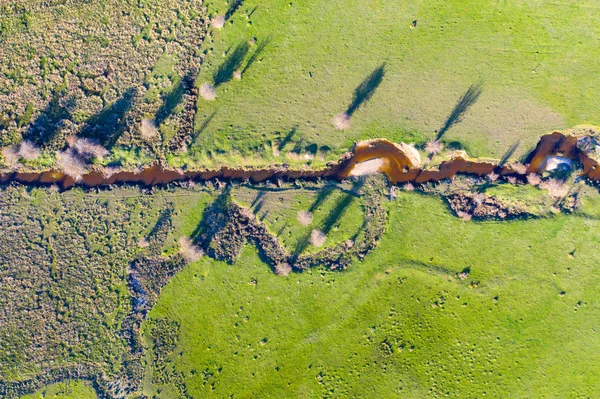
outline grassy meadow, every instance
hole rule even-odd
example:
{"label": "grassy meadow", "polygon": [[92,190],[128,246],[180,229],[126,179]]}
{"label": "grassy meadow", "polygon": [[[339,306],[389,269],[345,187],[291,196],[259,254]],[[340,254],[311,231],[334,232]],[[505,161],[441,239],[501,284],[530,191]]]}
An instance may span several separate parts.
{"label": "grassy meadow", "polygon": [[[229,397],[390,397],[552,397],[571,398],[592,396],[598,389],[598,349],[600,342],[595,314],[600,291],[597,286],[599,233],[597,217],[581,214],[515,221],[465,222],[451,215],[440,198],[413,193],[403,193],[389,205],[390,219],[387,233],[374,252],[342,273],[319,270],[283,277],[274,275],[258,256],[255,247],[248,245],[238,262],[230,265],[204,258],[186,268],[168,284],[149,316],[149,324],[164,319],[180,327],[176,344],[160,365],[161,375],[171,376],[158,385],[153,383],[153,350],[147,355],[148,365],[144,393],[159,398],[179,397],[182,391],[192,398]],[[147,323],[144,331],[149,348],[154,344]]]}
{"label": "grassy meadow", "polygon": [[[599,33],[600,10],[594,1],[568,1],[549,3],[542,1],[393,1],[335,1],[315,0],[284,2],[246,0],[222,30],[214,30],[211,38],[204,43],[207,52],[197,84],[211,81],[216,70],[228,61],[238,44],[255,39],[241,67],[242,78],[218,85],[216,101],[197,100],[196,129],[202,129],[197,140],[198,153],[190,153],[188,162],[253,164],[284,160],[293,163],[299,153],[316,154],[313,164],[323,159],[333,159],[359,139],[382,137],[397,141],[423,143],[434,136],[458,99],[472,83],[483,83],[483,94],[461,122],[444,137],[447,143],[456,141],[473,156],[499,158],[517,139],[522,141],[515,157],[530,149],[541,135],[557,129],[598,122],[597,112],[599,101],[592,88],[599,84],[595,38]],[[332,119],[349,106],[355,89],[372,71],[383,64],[385,75],[371,98],[352,115],[349,129],[341,131],[334,129]],[[208,15],[223,14],[227,3],[223,1],[207,1]],[[244,66],[257,50],[261,50],[249,67]],[[278,145],[282,140],[287,144],[283,149]]]}

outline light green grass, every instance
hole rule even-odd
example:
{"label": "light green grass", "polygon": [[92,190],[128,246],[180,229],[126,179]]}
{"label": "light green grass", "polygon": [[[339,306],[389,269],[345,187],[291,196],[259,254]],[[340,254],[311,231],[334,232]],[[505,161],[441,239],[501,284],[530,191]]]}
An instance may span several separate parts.
{"label": "light green grass", "polygon": [[[600,338],[597,317],[600,290],[598,286],[600,233],[598,220],[572,215],[522,221],[498,222],[465,222],[451,215],[441,199],[414,193],[403,193],[389,205],[391,214],[388,231],[376,249],[362,262],[355,262],[345,272],[328,272],[319,270],[283,277],[274,275],[259,259],[255,248],[249,245],[233,266],[204,258],[178,274],[164,290],[149,317],[155,319],[166,317],[181,324],[178,346],[163,366],[179,373],[189,395],[195,398],[242,397],[279,398],[348,397],[422,398],[427,397],[493,398],[552,397],[570,398],[593,396],[600,388],[598,379]],[[144,384],[146,393],[161,398],[174,397],[174,387],[154,387],[148,376]],[[458,273],[470,267],[469,277],[460,280]]]}
{"label": "light green grass", "polygon": [[68,381],[66,382],[56,383],[29,395],[22,396],[21,399],[96,399],[97,397],[96,393],[92,387],[86,382],[80,381]]}
{"label": "light green grass", "polygon": [[[600,103],[592,88],[600,84],[596,38],[599,34],[600,9],[593,0],[553,2],[501,0],[403,1],[315,0],[284,2],[248,0],[226,26],[203,45],[209,52],[197,84],[210,80],[213,72],[224,60],[227,49],[253,37],[272,40],[263,54],[246,72],[240,81],[233,80],[219,87],[216,102],[198,101],[197,126],[215,111],[215,117],[199,138],[199,152],[211,153],[212,158],[193,154],[188,161],[247,164],[274,162],[269,147],[296,126],[294,140],[275,160],[294,161],[285,156],[298,141],[301,149],[311,144],[331,147],[324,159],[333,159],[358,139],[378,137],[421,143],[431,138],[469,85],[477,81],[484,82],[484,93],[461,123],[447,133],[447,142],[459,140],[472,156],[499,158],[519,138],[522,142],[516,156],[531,148],[543,133],[584,123],[599,124],[596,113]],[[383,82],[369,102],[355,113],[349,130],[341,132],[334,129],[330,120],[348,107],[355,87],[372,71],[385,61],[387,69]],[[208,14],[224,13],[226,1],[208,1]],[[416,29],[409,27],[417,19]],[[246,16],[257,6],[251,17]]]}

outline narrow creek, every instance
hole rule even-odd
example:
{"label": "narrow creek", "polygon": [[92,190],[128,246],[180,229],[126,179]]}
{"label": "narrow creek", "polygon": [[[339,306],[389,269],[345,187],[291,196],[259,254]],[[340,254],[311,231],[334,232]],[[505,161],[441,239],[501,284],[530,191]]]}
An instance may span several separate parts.
{"label": "narrow creek", "polygon": [[[449,160],[442,162],[437,169],[423,169],[415,158],[415,150],[404,144],[396,144],[384,139],[374,139],[357,143],[351,152],[346,153],[336,162],[329,163],[324,169],[307,170],[292,169],[280,166],[260,168],[233,168],[225,166],[214,170],[179,171],[166,168],[158,164],[152,164],[138,173],[127,171],[119,171],[109,176],[99,171],[91,171],[85,174],[77,181],[62,172],[54,170],[39,172],[12,172],[0,174],[0,182],[5,183],[16,182],[24,184],[56,184],[65,189],[78,185],[86,187],[94,187],[118,184],[142,184],[148,186],[162,185],[173,182],[184,181],[205,181],[214,179],[229,180],[249,180],[254,183],[277,179],[293,180],[300,179],[313,180],[319,178],[340,180],[359,174],[361,164],[373,160],[378,160],[376,172],[383,172],[391,183],[400,183],[409,182],[422,183],[450,178],[458,174],[468,174],[483,176],[493,172],[503,175],[519,175],[511,166],[500,166],[496,163],[471,160],[462,155],[458,155]],[[600,180],[600,169],[597,161],[591,158],[577,146],[578,140],[585,136],[567,135],[559,131],[541,137],[535,149],[528,157],[528,166],[527,173],[538,173],[542,171],[549,156],[560,156],[580,163],[582,167],[582,175],[592,180]]]}

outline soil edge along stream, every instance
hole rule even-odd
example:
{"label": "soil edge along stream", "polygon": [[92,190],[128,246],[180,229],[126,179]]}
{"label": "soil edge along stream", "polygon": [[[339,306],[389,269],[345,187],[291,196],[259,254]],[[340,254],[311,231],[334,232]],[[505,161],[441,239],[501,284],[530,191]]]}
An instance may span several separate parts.
{"label": "soil edge along stream", "polygon": [[39,172],[9,172],[0,174],[0,182],[5,183],[16,182],[26,184],[58,184],[65,189],[78,185],[92,187],[130,183],[151,186],[181,181],[205,181],[214,179],[231,180],[248,180],[255,183],[275,179],[295,180],[300,179],[312,180],[320,178],[338,180],[358,175],[379,172],[384,173],[392,184],[409,182],[422,183],[450,178],[458,174],[469,174],[481,176],[494,172],[500,175],[524,175],[543,171],[548,157],[558,156],[579,162],[583,168],[582,175],[592,180],[600,180],[599,161],[591,155],[600,147],[592,136],[555,132],[541,137],[535,149],[528,157],[528,166],[525,174],[493,161],[483,161],[470,159],[464,151],[455,151],[435,169],[421,167],[419,154],[414,146],[402,143],[397,144],[385,139],[376,139],[357,142],[351,152],[347,152],[336,162],[331,162],[323,169],[309,170],[297,170],[282,166],[259,168],[233,168],[225,166],[215,170],[184,171],[168,169],[157,163],[152,164],[138,173],[129,171],[120,171],[109,175],[101,171],[94,170],[84,174],[78,181],[62,172],[54,170]]}

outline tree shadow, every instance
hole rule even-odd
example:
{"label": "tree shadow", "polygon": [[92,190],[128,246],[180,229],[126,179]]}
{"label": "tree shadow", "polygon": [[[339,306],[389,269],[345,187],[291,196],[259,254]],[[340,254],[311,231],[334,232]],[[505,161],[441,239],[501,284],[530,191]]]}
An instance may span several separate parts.
{"label": "tree shadow", "polygon": [[196,227],[190,236],[190,238],[195,244],[204,246],[209,243],[217,232],[224,227],[227,222],[227,214],[230,208],[232,200],[231,195],[231,186],[227,186],[218,196],[212,204],[204,209],[201,220]]}
{"label": "tree shadow", "polygon": [[257,204],[263,202],[265,197],[267,193],[266,191],[260,191],[256,196],[252,202],[250,206],[250,208],[254,208]]}
{"label": "tree shadow", "polygon": [[197,139],[199,138],[215,116],[217,112],[218,111],[214,111],[208,118],[204,120],[202,124],[195,133],[193,133],[192,139],[190,145],[192,149],[196,144]]}
{"label": "tree shadow", "polygon": [[309,212],[313,212],[332,194],[336,187],[332,185],[328,185],[321,190],[317,196],[317,197],[309,209]]}
{"label": "tree shadow", "polygon": [[229,0],[228,3],[228,8],[225,15],[225,19],[228,20],[239,8],[243,3],[244,0]]}
{"label": "tree shadow", "polygon": [[368,76],[363,81],[355,90],[353,99],[345,113],[350,116],[363,104],[370,99],[375,91],[382,82],[385,72],[385,63],[383,63]]}
{"label": "tree shadow", "polygon": [[134,99],[136,92],[136,88],[129,88],[118,100],[102,109],[100,112],[88,119],[80,134],[80,136],[98,140],[104,147],[111,149],[124,132],[127,126],[125,117],[132,107],[134,103]]}
{"label": "tree shadow", "polygon": [[186,76],[178,80],[167,94],[163,96],[163,102],[161,106],[155,114],[154,120],[157,127],[172,114],[175,109],[182,101],[189,88],[193,85],[193,77],[188,74]]}
{"label": "tree shadow", "polygon": [[349,207],[353,203],[356,198],[354,195],[346,194],[337,201],[333,209],[327,216],[323,222],[321,230],[326,234],[328,234],[334,226],[341,218],[345,213]]}
{"label": "tree shadow", "polygon": [[279,142],[278,146],[278,150],[281,151],[285,148],[285,147],[293,138],[296,133],[297,129],[297,127],[293,127],[287,134],[281,142]]}
{"label": "tree shadow", "polygon": [[501,168],[505,166],[505,165],[508,161],[513,155],[519,146],[520,144],[520,140],[517,140],[507,151],[502,157],[499,163],[498,164],[498,168]]}
{"label": "tree shadow", "polygon": [[260,56],[264,51],[266,47],[270,44],[271,40],[271,37],[267,37],[267,38],[259,42],[255,50],[249,58],[246,64],[242,70],[242,74],[244,74]]}
{"label": "tree shadow", "polygon": [[242,64],[245,57],[249,50],[249,46],[247,42],[240,42],[233,51],[219,67],[213,76],[214,86],[217,87],[222,84],[228,82],[232,78],[235,71],[239,69]]}
{"label": "tree shadow", "polygon": [[446,120],[442,128],[437,132],[436,139],[439,141],[450,128],[461,121],[463,116],[478,99],[482,92],[483,88],[482,82],[478,82],[471,85],[459,100]]}
{"label": "tree shadow", "polygon": [[44,146],[51,142],[56,136],[58,133],[61,120],[70,119],[71,113],[68,109],[60,105],[61,99],[66,95],[66,90],[61,90],[53,93],[52,98],[46,107],[42,110],[40,114],[30,126],[24,136],[24,139],[32,142],[39,146]]}

